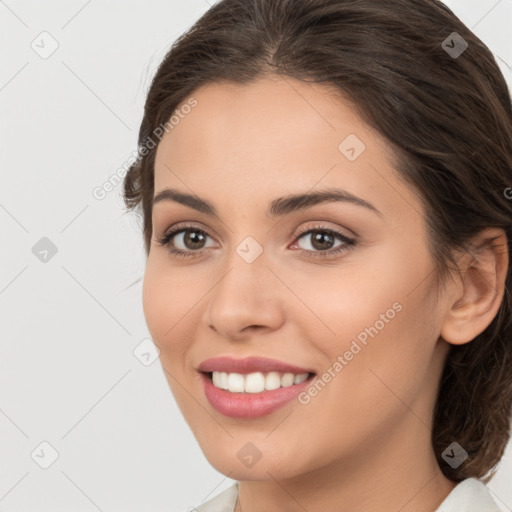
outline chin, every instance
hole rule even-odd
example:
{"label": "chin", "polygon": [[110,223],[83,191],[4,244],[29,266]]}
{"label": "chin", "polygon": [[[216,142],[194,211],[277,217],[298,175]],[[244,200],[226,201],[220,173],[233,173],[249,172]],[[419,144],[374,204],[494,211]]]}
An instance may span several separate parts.
{"label": "chin", "polygon": [[[302,472],[301,468],[296,461],[287,461],[279,451],[277,447],[267,455],[261,454],[259,459],[256,451],[252,452],[250,446],[243,443],[236,443],[237,447],[232,450],[225,450],[221,451],[201,448],[206,458],[212,467],[221,473],[235,480],[253,481],[280,480],[284,480],[296,476]],[[241,444],[242,448],[238,448],[238,444]]]}

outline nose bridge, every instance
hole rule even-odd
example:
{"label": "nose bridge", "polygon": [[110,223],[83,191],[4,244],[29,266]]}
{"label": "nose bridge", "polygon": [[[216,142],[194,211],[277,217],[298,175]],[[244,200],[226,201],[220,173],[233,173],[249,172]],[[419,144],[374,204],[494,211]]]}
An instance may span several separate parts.
{"label": "nose bridge", "polygon": [[226,261],[225,271],[212,289],[206,310],[204,320],[208,326],[230,338],[236,338],[245,327],[252,326],[262,326],[276,329],[281,321],[281,309],[277,303],[278,299],[275,278],[272,273],[267,267],[268,262],[262,245],[253,236],[247,236],[233,248]]}
{"label": "nose bridge", "polygon": [[235,251],[236,253],[246,264],[251,265],[260,259],[260,266],[263,259],[259,257],[265,252],[263,247],[252,235],[248,235],[236,246]]}
{"label": "nose bridge", "polygon": [[230,302],[239,302],[241,306],[246,302],[258,303],[261,299],[267,295],[265,290],[269,290],[269,278],[271,273],[267,267],[267,259],[262,245],[252,236],[247,236],[230,250],[230,254],[225,258],[226,270],[215,288],[214,295]]}

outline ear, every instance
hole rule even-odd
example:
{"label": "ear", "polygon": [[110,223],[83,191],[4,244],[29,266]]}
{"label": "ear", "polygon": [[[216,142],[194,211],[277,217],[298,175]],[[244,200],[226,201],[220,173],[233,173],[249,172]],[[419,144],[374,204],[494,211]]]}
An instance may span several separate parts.
{"label": "ear", "polygon": [[460,275],[456,277],[452,295],[449,304],[449,308],[445,316],[440,334],[445,341],[456,345],[460,345],[471,341],[488,327],[496,315],[501,304],[505,289],[505,283],[509,261],[507,238],[504,230],[500,228],[487,228],[474,239],[470,245],[471,249],[463,255],[459,264]]}

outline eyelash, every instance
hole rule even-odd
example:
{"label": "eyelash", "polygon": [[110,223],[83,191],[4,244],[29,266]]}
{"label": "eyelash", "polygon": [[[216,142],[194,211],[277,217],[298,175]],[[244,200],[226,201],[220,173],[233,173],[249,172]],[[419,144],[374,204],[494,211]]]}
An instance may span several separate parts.
{"label": "eyelash", "polygon": [[[308,256],[324,258],[330,257],[340,253],[352,250],[357,244],[356,240],[345,235],[333,229],[322,226],[313,226],[315,227],[306,229],[298,233],[294,241],[294,243],[304,236],[312,233],[319,232],[328,234],[341,240],[344,244],[337,248],[324,251],[315,251],[299,249],[300,252]],[[207,232],[192,225],[180,225],[165,233],[161,238],[156,240],[161,246],[168,246],[169,253],[180,258],[188,258],[193,257],[204,250],[190,251],[185,251],[173,248],[170,245],[171,239],[177,234],[188,231],[193,231],[203,235],[210,236]]]}

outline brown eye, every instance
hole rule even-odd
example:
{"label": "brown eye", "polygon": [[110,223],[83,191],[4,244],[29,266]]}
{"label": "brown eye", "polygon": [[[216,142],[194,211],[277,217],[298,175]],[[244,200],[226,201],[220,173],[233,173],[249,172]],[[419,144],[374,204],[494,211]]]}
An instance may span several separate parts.
{"label": "brown eye", "polygon": [[[308,256],[315,257],[332,257],[340,253],[345,252],[356,246],[356,240],[330,228],[320,226],[310,229],[299,234],[292,247],[298,245],[302,253]],[[190,257],[199,256],[207,249],[211,247],[206,245],[208,237],[213,240],[211,236],[203,230],[193,226],[185,226],[181,225],[174,228],[165,233],[162,238],[156,241],[161,245],[168,247],[169,253],[175,256],[185,258]],[[299,240],[306,239],[310,237],[309,248],[300,247]]]}
{"label": "brown eye", "polygon": [[[330,257],[354,248],[356,244],[356,240],[329,228],[323,227],[315,227],[299,234],[294,244],[301,248],[301,252],[309,256],[316,257]],[[303,239],[308,240],[307,247],[300,247],[299,241]],[[337,240],[340,242],[335,246]]]}
{"label": "brown eye", "polygon": [[331,249],[335,241],[335,237],[329,233],[316,231],[318,232],[310,232],[311,238],[311,245],[314,249],[321,250],[326,250]]}
{"label": "brown eye", "polygon": [[207,235],[197,230],[192,230],[188,229],[183,231],[182,243],[188,249],[195,250],[203,248],[204,242]]}
{"label": "brown eye", "polygon": [[160,245],[164,246],[168,246],[169,252],[182,257],[192,256],[206,248],[205,244],[206,238],[211,238],[206,232],[193,226],[188,227],[178,227],[166,232],[161,239],[157,240]]}

